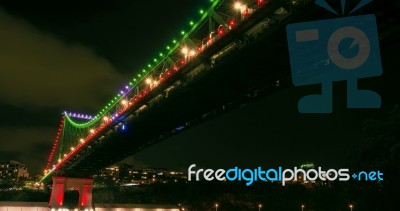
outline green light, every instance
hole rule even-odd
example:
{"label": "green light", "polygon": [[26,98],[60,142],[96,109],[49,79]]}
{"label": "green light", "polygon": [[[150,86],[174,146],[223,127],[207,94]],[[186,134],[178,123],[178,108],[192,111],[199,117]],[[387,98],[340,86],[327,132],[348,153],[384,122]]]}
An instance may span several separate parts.
{"label": "green light", "polygon": [[189,23],[190,26],[193,26],[194,24],[193,20],[192,22],[191,20]]}
{"label": "green light", "polygon": [[144,73],[146,73],[146,70],[144,69],[141,71]]}
{"label": "green light", "polygon": [[135,78],[132,80],[136,82],[138,80]]}
{"label": "green light", "polygon": [[174,39],[173,42],[175,44],[178,42]]}
{"label": "green light", "polygon": [[148,64],[148,67],[151,68],[153,66],[150,64]]}
{"label": "green light", "polygon": [[158,61],[155,57],[153,60],[154,62],[158,62]]}
{"label": "green light", "polygon": [[204,14],[204,10],[202,9],[201,8],[199,12],[201,15]]}
{"label": "green light", "polygon": [[121,97],[121,95],[119,94],[116,96]]}
{"label": "green light", "polygon": [[128,84],[131,86],[134,84],[131,82]]}
{"label": "green light", "polygon": [[162,53],[160,53],[159,56],[162,57],[165,55]]}
{"label": "green light", "polygon": [[181,32],[181,35],[185,35],[185,31],[183,29]]}
{"label": "green light", "polygon": [[170,50],[170,46],[166,46],[166,49],[169,50]]}
{"label": "green light", "polygon": [[141,77],[141,74],[138,74],[138,77]]}

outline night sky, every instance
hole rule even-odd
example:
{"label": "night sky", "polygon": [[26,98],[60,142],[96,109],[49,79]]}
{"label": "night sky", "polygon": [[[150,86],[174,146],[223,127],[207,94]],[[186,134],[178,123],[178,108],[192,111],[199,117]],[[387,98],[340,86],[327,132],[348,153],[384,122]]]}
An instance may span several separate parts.
{"label": "night sky", "polygon": [[[196,15],[203,1],[155,1],[150,4],[143,1],[120,0],[116,1],[0,1],[0,160],[17,160],[27,164],[32,175],[40,173],[43,169],[55,135],[62,111],[66,110],[90,114],[95,114],[116,92],[168,42],[192,16]],[[303,88],[288,88],[240,109],[232,111],[145,150],[125,160],[139,168],[147,166],[186,169],[192,162],[202,166],[215,168],[239,165],[243,167],[264,166],[294,166],[306,161],[312,161],[324,167],[337,167],[342,165],[350,154],[363,142],[362,126],[364,119],[382,116],[395,105],[399,103],[398,96],[389,90],[399,90],[398,77],[384,76],[366,85],[381,94],[384,102],[382,109],[345,109],[345,83],[334,83],[335,102],[334,113],[321,115],[299,114],[297,110],[297,100],[307,93],[318,92],[319,87]],[[385,69],[393,68],[395,59],[389,50],[382,57]]]}

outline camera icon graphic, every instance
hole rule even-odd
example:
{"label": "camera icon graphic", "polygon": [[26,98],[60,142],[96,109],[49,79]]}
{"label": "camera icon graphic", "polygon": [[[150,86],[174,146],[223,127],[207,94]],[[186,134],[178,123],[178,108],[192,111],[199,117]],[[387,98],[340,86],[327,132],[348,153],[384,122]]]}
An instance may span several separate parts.
{"label": "camera icon graphic", "polygon": [[380,95],[373,91],[367,90],[359,90],[357,85],[358,79],[379,76],[382,74],[382,69],[376,20],[375,16],[371,14],[369,15],[354,16],[301,23],[291,24],[286,27],[293,84],[296,86],[300,86],[316,84],[321,84],[321,94],[309,95],[304,97],[299,100],[298,107],[300,113],[332,113],[332,85],[334,81],[347,81],[347,108],[378,108],[382,105]]}

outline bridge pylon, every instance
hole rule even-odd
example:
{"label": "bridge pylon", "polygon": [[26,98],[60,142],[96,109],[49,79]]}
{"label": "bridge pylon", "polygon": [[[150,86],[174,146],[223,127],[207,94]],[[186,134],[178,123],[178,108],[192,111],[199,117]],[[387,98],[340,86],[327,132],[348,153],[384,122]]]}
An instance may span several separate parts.
{"label": "bridge pylon", "polygon": [[53,177],[53,182],[51,194],[49,204],[50,208],[53,209],[63,208],[64,202],[64,195],[65,191],[72,190],[77,190],[79,193],[79,200],[77,206],[78,209],[93,209],[92,199],[93,179],[85,178],[79,178],[57,177]]}

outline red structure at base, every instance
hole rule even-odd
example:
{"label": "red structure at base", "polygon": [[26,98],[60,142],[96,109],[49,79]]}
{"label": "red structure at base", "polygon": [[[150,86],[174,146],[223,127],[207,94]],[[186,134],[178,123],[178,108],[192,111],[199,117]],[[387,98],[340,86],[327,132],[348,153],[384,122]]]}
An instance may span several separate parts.
{"label": "red structure at base", "polygon": [[70,190],[77,190],[79,193],[79,199],[78,208],[82,209],[87,208],[92,208],[92,197],[93,179],[81,178],[54,177],[53,176],[53,181],[52,190],[49,203],[50,208],[62,208],[64,200],[64,192]]}

